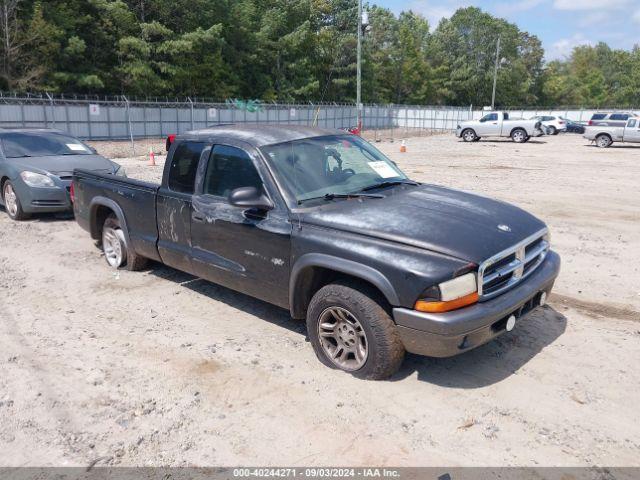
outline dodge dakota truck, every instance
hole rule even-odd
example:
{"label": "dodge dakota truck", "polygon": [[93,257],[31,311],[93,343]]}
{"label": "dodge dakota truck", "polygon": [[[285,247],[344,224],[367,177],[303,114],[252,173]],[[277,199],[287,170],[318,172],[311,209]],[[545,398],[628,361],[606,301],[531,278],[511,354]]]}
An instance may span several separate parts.
{"label": "dodge dakota truck", "polygon": [[223,125],[179,135],[171,143],[161,185],[82,170],[75,171],[72,190],[76,220],[100,244],[110,267],[139,270],[150,259],[287,309],[293,319],[306,319],[308,337],[321,363],[365,379],[384,379],[400,368],[405,352],[444,358],[466,352],[517,326],[533,310],[543,305],[560,270],[559,256],[550,249],[549,231],[543,222],[515,206],[469,193],[410,180],[393,162],[358,136],[336,130],[323,130],[301,126]]}
{"label": "dodge dakota truck", "polygon": [[479,140],[484,137],[510,137],[515,143],[523,143],[528,141],[532,137],[537,137],[543,135],[542,122],[538,119],[527,120],[519,119],[511,119],[508,112],[493,112],[485,114],[480,120],[472,120],[463,122],[457,126],[456,137],[461,138],[466,142],[474,142]]}
{"label": "dodge dakota truck", "polygon": [[627,143],[640,143],[640,117],[635,117],[627,120],[625,126],[588,126],[583,137],[593,142],[600,148],[609,148],[614,142]]}

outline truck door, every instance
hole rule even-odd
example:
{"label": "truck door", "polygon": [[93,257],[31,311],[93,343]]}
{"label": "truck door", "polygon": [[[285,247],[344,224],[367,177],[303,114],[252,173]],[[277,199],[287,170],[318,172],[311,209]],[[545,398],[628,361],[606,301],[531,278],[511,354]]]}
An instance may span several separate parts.
{"label": "truck door", "polygon": [[[257,151],[240,143],[233,145],[214,144],[211,156],[199,167],[191,213],[192,262],[196,275],[227,287],[284,307],[288,307],[288,285],[290,266],[291,224],[288,217],[288,212]],[[228,199],[232,191],[242,187],[254,187],[268,196],[276,207],[269,211],[257,211],[231,205]]]}
{"label": "truck door", "polygon": [[626,127],[624,131],[624,135],[623,140],[625,142],[640,142],[640,122],[636,119],[629,119]]}
{"label": "truck door", "polygon": [[165,264],[183,271],[193,273],[191,261],[191,208],[192,196],[194,192],[196,176],[200,159],[209,155],[211,151],[211,144],[199,141],[183,141],[172,146],[167,161],[171,161],[169,169],[165,169],[165,177],[159,190],[157,200],[158,250],[162,260]]}
{"label": "truck door", "polygon": [[481,137],[492,136],[500,136],[500,131],[497,113],[490,113],[481,118],[476,134]]}

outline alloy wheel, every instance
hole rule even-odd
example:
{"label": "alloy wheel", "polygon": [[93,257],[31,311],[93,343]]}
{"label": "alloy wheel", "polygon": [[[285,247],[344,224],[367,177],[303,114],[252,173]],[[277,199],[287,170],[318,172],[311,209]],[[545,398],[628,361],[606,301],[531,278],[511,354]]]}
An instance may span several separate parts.
{"label": "alloy wheel", "polygon": [[335,306],[325,309],[319,317],[318,326],[318,334],[323,351],[329,360],[341,369],[348,371],[356,371],[363,367],[367,360],[368,354],[368,344],[365,332],[361,324],[353,314],[344,308]]}
{"label": "alloy wheel", "polygon": [[11,184],[7,182],[4,188],[4,193],[3,195],[5,207],[7,211],[11,217],[15,217],[18,212],[18,203],[17,196]]}

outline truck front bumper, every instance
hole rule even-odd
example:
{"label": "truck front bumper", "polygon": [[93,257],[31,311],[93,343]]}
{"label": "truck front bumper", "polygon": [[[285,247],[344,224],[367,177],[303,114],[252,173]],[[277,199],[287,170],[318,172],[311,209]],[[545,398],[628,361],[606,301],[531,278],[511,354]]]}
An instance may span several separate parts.
{"label": "truck front bumper", "polygon": [[560,270],[560,258],[555,252],[550,251],[538,269],[519,285],[507,292],[493,299],[451,312],[436,314],[425,313],[403,308],[393,308],[393,316],[402,340],[407,351],[416,354],[434,357],[451,357],[477,347],[488,342],[507,331],[507,322],[511,316],[515,316],[517,324],[535,309],[539,307],[544,294],[549,295]]}

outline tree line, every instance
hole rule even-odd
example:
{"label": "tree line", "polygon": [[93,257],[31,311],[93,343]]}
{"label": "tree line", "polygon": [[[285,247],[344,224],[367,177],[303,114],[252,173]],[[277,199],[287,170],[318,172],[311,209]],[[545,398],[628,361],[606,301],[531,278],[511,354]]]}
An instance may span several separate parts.
{"label": "tree line", "polygon": [[[355,102],[357,1],[351,0],[0,0],[0,90],[200,97],[219,99],[246,98],[286,102]],[[434,27],[423,17],[408,10],[396,16],[390,10],[368,4],[370,25],[365,30],[363,49],[363,102],[384,104],[481,105],[490,104],[497,39],[502,43],[497,82],[497,104],[508,106],[540,106],[551,105],[598,106],[637,105],[640,97],[640,47],[628,51],[612,49],[605,44],[576,47],[568,58],[545,63],[541,41],[514,24],[473,7],[463,8]]]}

